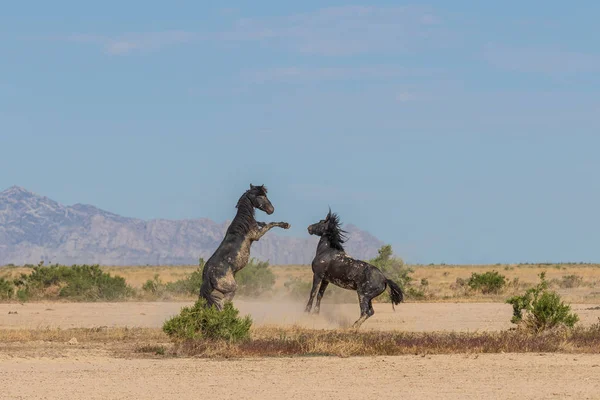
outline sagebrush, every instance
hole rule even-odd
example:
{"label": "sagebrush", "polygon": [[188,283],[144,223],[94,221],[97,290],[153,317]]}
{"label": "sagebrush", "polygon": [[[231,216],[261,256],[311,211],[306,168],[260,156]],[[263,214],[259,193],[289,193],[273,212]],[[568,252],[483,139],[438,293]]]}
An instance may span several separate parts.
{"label": "sagebrush", "polygon": [[182,279],[172,282],[165,283],[161,280],[159,275],[155,274],[154,278],[148,280],[143,284],[142,289],[146,294],[150,294],[154,297],[164,297],[165,295],[180,296],[189,296],[198,295],[202,282],[202,273],[205,263],[203,258],[200,258],[198,268],[189,275]]}
{"label": "sagebrush", "polygon": [[[413,285],[413,279],[410,275],[415,271],[406,265],[402,259],[393,255],[392,245],[387,244],[378,249],[378,256],[372,259],[368,260],[368,262],[382,271],[387,278],[397,283],[402,289],[407,299],[420,300],[425,299],[427,296],[425,289],[429,282],[421,282],[421,286]],[[390,302],[389,291],[385,290],[377,299],[379,301]]]}
{"label": "sagebrush", "polygon": [[238,317],[239,311],[233,307],[232,302],[226,302],[221,312],[215,306],[207,307],[205,299],[201,298],[192,306],[182,308],[180,314],[166,321],[163,326],[163,331],[175,341],[196,340],[202,339],[219,340],[224,340],[233,342],[249,338],[252,321],[249,316],[242,318]]}
{"label": "sagebrush", "polygon": [[571,307],[563,302],[558,294],[548,289],[548,283],[545,278],[545,273],[543,272],[539,275],[540,281],[536,286],[529,289],[521,296],[513,296],[506,301],[513,306],[513,315],[511,322],[522,325],[529,330],[534,332],[538,332],[562,326],[572,328],[579,319],[578,315],[571,312]]}
{"label": "sagebrush", "polygon": [[13,283],[9,281],[4,278],[0,277],[0,300],[5,300],[12,299],[14,294],[14,287]]}
{"label": "sagebrush", "polygon": [[124,299],[132,296],[134,292],[132,288],[126,284],[125,279],[119,276],[112,276],[108,273],[102,271],[98,265],[80,265],[66,266],[57,264],[48,266],[40,265],[32,267],[32,274],[23,274],[14,281],[18,289],[17,296],[21,301],[32,299],[48,299],[67,298],[71,300],[86,301],[96,301],[101,300],[108,301]]}
{"label": "sagebrush", "polygon": [[268,262],[264,261],[259,261],[253,258],[252,258],[246,266],[235,274],[235,279],[238,285],[237,294],[250,297],[257,297],[263,294],[271,291],[275,283],[275,276],[270,267]]}
{"label": "sagebrush", "polygon": [[482,274],[472,273],[472,275],[467,282],[468,285],[472,290],[479,291],[484,294],[497,294],[503,289],[506,284],[506,280],[505,276],[501,275],[496,271],[490,271]]}

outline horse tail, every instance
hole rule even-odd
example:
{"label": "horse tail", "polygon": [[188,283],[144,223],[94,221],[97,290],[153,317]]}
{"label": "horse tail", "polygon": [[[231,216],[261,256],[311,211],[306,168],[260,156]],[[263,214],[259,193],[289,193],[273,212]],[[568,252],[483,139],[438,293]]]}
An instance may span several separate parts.
{"label": "horse tail", "polygon": [[404,295],[400,286],[390,279],[387,279],[387,283],[390,289],[390,295],[392,302],[392,306],[394,310],[395,310],[394,304],[395,305],[396,305],[402,302],[404,298]]}

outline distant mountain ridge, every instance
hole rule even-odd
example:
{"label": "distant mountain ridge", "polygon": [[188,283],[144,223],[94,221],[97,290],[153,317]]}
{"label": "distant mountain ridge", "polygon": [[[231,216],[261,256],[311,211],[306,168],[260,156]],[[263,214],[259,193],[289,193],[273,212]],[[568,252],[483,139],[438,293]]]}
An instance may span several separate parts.
{"label": "distant mountain ridge", "polygon": [[[199,257],[208,258],[220,243],[228,226],[228,222],[220,224],[206,218],[182,220],[167,220],[163,219],[145,220],[125,217],[103,210],[91,205],[78,204],[66,206],[46,197],[35,194],[17,185],[0,192],[0,265],[37,263],[41,260],[65,264],[94,263],[105,265],[157,265],[196,264]],[[317,241],[316,237],[303,238],[279,236],[274,229],[252,246],[252,256],[262,260],[268,260],[273,264],[309,264],[313,257]],[[373,258],[384,242],[350,224],[344,227],[348,232],[347,252],[355,257],[364,259]]]}

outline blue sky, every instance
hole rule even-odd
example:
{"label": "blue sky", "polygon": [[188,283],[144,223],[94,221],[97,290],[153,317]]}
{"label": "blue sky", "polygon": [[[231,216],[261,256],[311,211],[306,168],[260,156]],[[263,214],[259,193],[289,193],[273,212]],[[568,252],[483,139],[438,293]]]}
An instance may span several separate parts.
{"label": "blue sky", "polygon": [[294,2],[228,2],[227,8],[214,2],[105,1],[94,5],[59,0],[52,2],[10,2],[0,14],[0,189],[16,184],[64,203],[89,203],[123,215],[147,219],[207,217],[220,221],[233,218],[235,201],[250,183],[268,185],[276,211],[269,219],[290,221],[293,235],[306,235],[306,226],[324,216],[329,205],[348,223],[353,223],[392,244],[399,255],[412,262],[485,263],[532,261],[600,261],[600,180],[600,94],[599,2],[513,2],[432,1],[427,3],[314,1]]}

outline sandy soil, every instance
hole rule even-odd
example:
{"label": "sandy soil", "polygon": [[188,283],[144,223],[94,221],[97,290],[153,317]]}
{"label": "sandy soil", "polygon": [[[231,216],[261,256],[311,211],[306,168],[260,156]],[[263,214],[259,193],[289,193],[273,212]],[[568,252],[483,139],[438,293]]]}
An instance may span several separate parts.
{"label": "sandy soil", "polygon": [[[191,305],[192,302],[181,303],[171,302],[125,302],[121,303],[50,303],[0,304],[0,329],[15,328],[57,328],[112,326],[147,327],[161,327],[164,320],[178,313],[181,307]],[[390,304],[374,304],[376,314],[366,322],[361,329],[417,331],[465,331],[502,330],[510,328],[511,305],[499,303],[402,303],[393,311]],[[235,304],[242,314],[252,315],[256,325],[279,325],[288,326],[296,324],[308,328],[336,328],[349,326],[359,315],[358,304],[322,304],[321,315],[307,315],[303,312],[304,304],[280,302],[279,303],[251,302],[236,300]],[[594,305],[574,304],[572,309],[578,313],[583,324],[589,324],[597,322],[600,315],[600,309],[593,310]],[[16,310],[17,314],[8,314]]]}
{"label": "sandy soil", "polygon": [[[276,358],[225,360],[156,358],[115,353],[110,346],[69,345],[61,343],[29,342],[7,344],[0,354],[0,399],[179,399],[207,397],[222,399],[362,399],[385,398],[416,399],[540,399],[556,398],[600,399],[600,355],[564,354],[499,354],[340,358],[332,357]],[[144,303],[126,302],[122,303],[48,303],[0,304],[0,329],[22,328],[123,326],[160,327],[165,319],[191,303],[148,302]],[[363,325],[363,329],[420,331],[453,331],[498,330],[510,328],[510,305],[495,303],[404,303],[393,312],[390,304],[376,304],[376,315]],[[299,325],[310,328],[334,328],[346,326],[358,316],[357,304],[324,304],[320,316],[308,316],[303,313],[303,304],[247,302],[237,300],[235,304],[243,314],[251,314],[257,325]],[[584,324],[595,323],[600,315],[600,310],[586,310],[593,305],[572,305]]]}
{"label": "sandy soil", "polygon": [[600,399],[600,355],[531,354],[457,355],[356,358],[278,358],[225,361],[196,359],[117,359],[84,353],[68,358],[7,359],[0,356],[0,385],[3,399],[182,399],[197,398],[232,399],[362,399],[385,398],[410,399],[548,399],[553,398]]}

